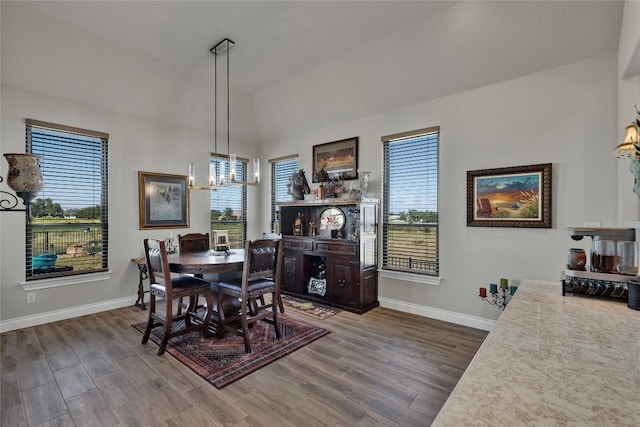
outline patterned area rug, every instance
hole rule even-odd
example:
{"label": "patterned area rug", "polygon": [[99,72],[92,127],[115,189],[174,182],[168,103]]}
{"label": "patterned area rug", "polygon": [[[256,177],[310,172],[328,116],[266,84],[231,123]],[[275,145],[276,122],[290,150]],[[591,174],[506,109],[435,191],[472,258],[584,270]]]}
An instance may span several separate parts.
{"label": "patterned area rug", "polygon": [[[283,332],[281,341],[275,341],[275,334],[273,326],[262,321],[255,323],[250,333],[251,337],[252,353],[245,353],[243,338],[227,333],[222,341],[214,337],[205,339],[200,332],[193,332],[170,339],[166,351],[216,387],[220,389],[281,358],[329,333],[329,331],[288,317],[284,315],[280,317]],[[159,345],[161,327],[157,327],[152,330],[150,340]],[[142,334],[145,330],[146,322],[131,325]]]}
{"label": "patterned area rug", "polygon": [[289,296],[282,295],[282,300],[285,307],[285,312],[289,310],[322,319],[332,316],[340,312],[340,310],[338,309],[318,304]]}

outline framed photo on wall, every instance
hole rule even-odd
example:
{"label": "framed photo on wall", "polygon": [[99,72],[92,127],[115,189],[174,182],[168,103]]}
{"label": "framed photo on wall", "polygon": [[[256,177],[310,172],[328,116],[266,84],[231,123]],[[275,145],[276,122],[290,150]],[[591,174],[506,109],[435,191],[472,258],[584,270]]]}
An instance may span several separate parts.
{"label": "framed photo on wall", "polygon": [[490,227],[552,228],[552,213],[551,209],[552,191],[552,163],[470,171],[467,172],[467,226]]}
{"label": "framed photo on wall", "polygon": [[357,179],[357,173],[358,165],[357,161],[358,153],[358,137],[354,137],[337,141],[316,145],[313,146],[313,176],[312,183],[323,182],[333,178],[339,178],[343,180],[350,180]]}
{"label": "framed photo on wall", "polygon": [[167,228],[189,228],[189,201],[188,180],[187,176],[138,171],[139,195],[139,215],[140,229]]}

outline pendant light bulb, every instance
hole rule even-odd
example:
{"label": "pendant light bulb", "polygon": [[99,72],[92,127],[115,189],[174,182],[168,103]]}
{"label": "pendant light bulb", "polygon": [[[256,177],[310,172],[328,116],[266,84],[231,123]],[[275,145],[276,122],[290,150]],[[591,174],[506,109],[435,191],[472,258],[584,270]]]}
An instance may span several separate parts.
{"label": "pendant light bulb", "polygon": [[230,180],[232,183],[236,181],[236,165],[237,159],[236,154],[230,154],[229,157],[229,165],[230,169],[229,174],[230,176]]}
{"label": "pendant light bulb", "polygon": [[190,163],[189,166],[188,181],[188,185],[189,187],[193,187],[195,184],[195,163]]}
{"label": "pendant light bulb", "polygon": [[259,183],[260,181],[260,159],[258,158],[254,158],[253,161],[254,179],[254,183]]}

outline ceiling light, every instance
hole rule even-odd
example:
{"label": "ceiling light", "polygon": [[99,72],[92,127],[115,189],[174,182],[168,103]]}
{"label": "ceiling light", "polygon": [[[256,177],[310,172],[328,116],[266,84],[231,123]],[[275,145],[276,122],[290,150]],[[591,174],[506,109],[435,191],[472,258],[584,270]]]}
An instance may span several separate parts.
{"label": "ceiling light", "polygon": [[217,88],[218,84],[217,71],[217,57],[226,53],[226,84],[227,92],[226,109],[227,131],[227,156],[229,160],[229,182],[226,181],[225,166],[224,162],[220,162],[220,168],[219,175],[216,180],[216,172],[214,163],[210,163],[209,170],[209,182],[207,186],[195,186],[196,177],[195,164],[191,163],[189,166],[189,177],[188,181],[190,189],[202,189],[213,190],[220,186],[239,184],[240,185],[259,185],[260,181],[260,162],[259,158],[253,159],[253,182],[238,180],[236,174],[237,157],[235,153],[230,152],[230,95],[229,50],[235,43],[231,40],[226,38],[211,48],[210,52],[214,54],[215,62],[214,105],[214,153],[218,155],[217,138],[218,131],[217,120]]}

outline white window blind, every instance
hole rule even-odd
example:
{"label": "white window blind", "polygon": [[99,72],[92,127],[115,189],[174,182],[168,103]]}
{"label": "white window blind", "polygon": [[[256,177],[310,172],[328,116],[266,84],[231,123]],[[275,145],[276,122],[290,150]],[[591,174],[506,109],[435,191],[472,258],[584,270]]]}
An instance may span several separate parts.
{"label": "white window blind", "polygon": [[[227,186],[221,186],[216,189],[211,191],[211,232],[218,230],[229,230],[229,244],[231,248],[244,248],[246,242],[247,218],[247,187],[244,185],[229,185]],[[226,183],[230,183],[230,178],[229,161],[227,156],[221,155],[213,154],[210,162],[216,166],[216,177],[221,177],[222,168],[224,168],[224,178]],[[248,159],[237,158],[236,167],[236,176],[238,180],[247,181],[247,169]]]}
{"label": "white window blind", "polygon": [[439,274],[438,231],[438,161],[439,127],[434,127],[387,136],[383,137],[383,239],[382,268],[384,269],[433,275]]}
{"label": "white window blind", "polygon": [[31,221],[26,224],[26,264],[27,280],[104,271],[108,270],[108,134],[28,119],[26,123],[26,138],[27,152],[43,157],[42,168],[45,184],[37,196],[31,208]]}
{"label": "white window blind", "polygon": [[271,167],[271,231],[280,234],[277,202],[283,202],[292,200],[292,196],[289,193],[289,181],[293,174],[299,170],[298,161],[298,155],[269,160]]}

